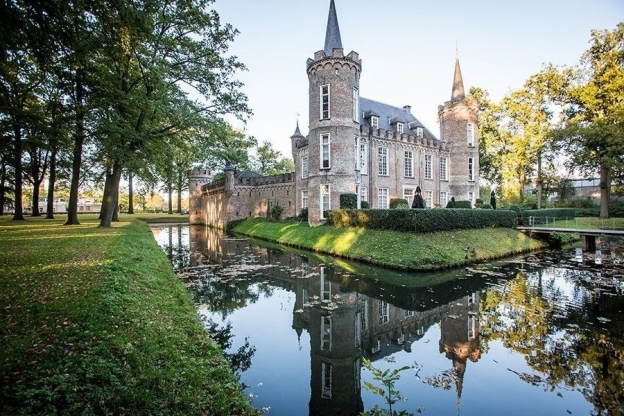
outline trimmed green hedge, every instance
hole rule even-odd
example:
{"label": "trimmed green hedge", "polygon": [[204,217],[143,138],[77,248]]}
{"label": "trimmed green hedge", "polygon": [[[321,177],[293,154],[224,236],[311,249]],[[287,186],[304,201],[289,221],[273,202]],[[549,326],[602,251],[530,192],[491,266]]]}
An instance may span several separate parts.
{"label": "trimmed green hedge", "polygon": [[334,210],[328,211],[329,224],[340,227],[362,227],[370,229],[390,230],[422,233],[444,231],[449,231],[457,229],[474,229],[492,227],[516,228],[517,224],[517,217],[515,212],[506,210],[438,209],[403,209],[399,210],[379,209],[369,209],[367,210]]}
{"label": "trimmed green hedge", "polygon": [[453,202],[452,200],[447,203],[446,208],[454,208],[467,209],[471,209],[472,207],[471,202],[466,200],[454,201]]}
{"label": "trimmed green hedge", "polygon": [[389,204],[390,209],[406,209],[410,208],[407,200],[406,200],[402,198],[394,198],[390,199],[390,206]]}
{"label": "trimmed green hedge", "polygon": [[340,208],[343,209],[356,209],[357,207],[357,194],[350,193],[346,193],[344,194],[340,194]]}

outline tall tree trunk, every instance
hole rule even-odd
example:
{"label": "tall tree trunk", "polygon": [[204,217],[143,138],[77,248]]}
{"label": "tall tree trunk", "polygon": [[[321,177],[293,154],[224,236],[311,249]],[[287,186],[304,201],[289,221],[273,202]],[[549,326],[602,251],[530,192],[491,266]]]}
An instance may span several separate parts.
{"label": "tall tree trunk", "polygon": [[17,123],[13,124],[15,142],[14,151],[15,182],[14,199],[14,207],[15,209],[13,219],[15,221],[21,221],[25,220],[23,213],[22,196],[23,175],[22,172],[22,149],[21,126]]}
{"label": "tall tree trunk", "polygon": [[0,216],[4,215],[4,209],[6,194],[7,174],[7,167],[3,159],[1,163],[0,170]]}
{"label": "tall tree trunk", "polygon": [[543,186],[542,183],[542,169],[541,152],[538,153],[537,168],[537,208],[540,209],[542,208]]}
{"label": "tall tree trunk", "polygon": [[42,215],[39,211],[40,188],[40,183],[39,181],[35,179],[33,184],[32,205],[32,216],[34,217],[38,217]]}
{"label": "tall tree trunk", "polygon": [[114,205],[116,204],[120,178],[122,173],[122,165],[117,161],[115,161],[111,172],[106,174],[106,178],[101,213],[100,227],[110,227],[112,222],[115,209]]}
{"label": "tall tree trunk", "polygon": [[53,144],[50,159],[50,163],[48,181],[47,203],[46,214],[46,219],[54,219],[54,191],[56,176],[56,166],[57,148]]}
{"label": "tall tree trunk", "polygon": [[84,118],[85,110],[83,105],[84,93],[81,77],[76,81],[76,122],[74,142],[72,168],[72,173],[70,189],[70,194],[68,210],[68,216],[65,225],[77,225],[81,223],[78,220],[78,201],[79,195],[80,173],[82,162],[82,150],[85,138]]}
{"label": "tall tree trunk", "polygon": [[611,187],[611,177],[609,169],[603,165],[601,165],[600,170],[600,219],[608,219],[609,217],[610,189]]}
{"label": "tall tree trunk", "polygon": [[115,195],[115,200],[113,214],[112,218],[112,222],[119,222],[119,188],[118,191]]}
{"label": "tall tree trunk", "polygon": [[128,214],[134,214],[133,199],[134,194],[133,191],[133,175],[130,171],[129,173],[128,171],[129,194],[129,198],[128,203],[129,203],[128,208]]}
{"label": "tall tree trunk", "polygon": [[173,186],[172,181],[173,180],[169,179],[167,187],[168,187],[168,214],[173,214],[173,201],[172,196],[173,198]]}
{"label": "tall tree trunk", "polygon": [[180,215],[182,212],[182,183],[183,177],[182,172],[178,172],[178,176],[177,197],[177,211]]}

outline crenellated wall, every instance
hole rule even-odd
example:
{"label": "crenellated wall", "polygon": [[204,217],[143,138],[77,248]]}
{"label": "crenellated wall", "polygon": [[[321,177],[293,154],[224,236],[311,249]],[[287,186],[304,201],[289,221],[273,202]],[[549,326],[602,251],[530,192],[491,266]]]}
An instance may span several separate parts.
{"label": "crenellated wall", "polygon": [[251,217],[267,217],[272,206],[278,205],[283,208],[281,218],[293,217],[297,215],[293,201],[294,187],[294,173],[267,176],[251,177],[237,177],[232,174],[232,186],[228,185],[227,172],[225,178],[202,185],[200,181],[190,180],[191,185],[196,184],[194,188],[190,189],[189,218],[191,224],[201,224],[224,229],[230,221]]}

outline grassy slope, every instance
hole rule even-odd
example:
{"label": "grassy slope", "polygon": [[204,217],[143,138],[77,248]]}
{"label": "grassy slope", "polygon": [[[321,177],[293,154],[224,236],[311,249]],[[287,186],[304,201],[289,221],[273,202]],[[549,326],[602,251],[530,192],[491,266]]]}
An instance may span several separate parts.
{"label": "grassy slope", "polygon": [[0,414],[37,413],[212,414],[253,413],[218,346],[209,339],[197,316],[196,310],[182,284],[174,275],[166,257],[153,238],[147,224],[126,216],[111,229],[98,228],[96,216],[80,216],[82,226],[62,226],[63,219],[49,220],[30,218],[24,222],[11,222],[9,217],[0,217],[0,340],[2,344],[0,404]]}
{"label": "grassy slope", "polygon": [[342,228],[325,226],[311,227],[301,223],[286,223],[270,222],[259,219],[250,219],[241,222],[234,227],[233,231],[239,233],[296,247],[364,261],[381,266],[407,270],[428,270],[458,266],[472,262],[488,260],[513,254],[546,247],[546,243],[512,229],[496,228],[473,230],[461,230],[428,234],[417,234],[389,231],[367,230],[359,228]]}

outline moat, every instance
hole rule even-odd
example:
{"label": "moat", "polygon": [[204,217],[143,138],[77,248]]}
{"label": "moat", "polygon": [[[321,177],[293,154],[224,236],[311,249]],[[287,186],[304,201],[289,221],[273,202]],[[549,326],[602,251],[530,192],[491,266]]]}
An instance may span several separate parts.
{"label": "moat", "polygon": [[233,237],[208,228],[176,225],[153,227],[155,237],[170,258],[178,276],[183,279],[205,323],[229,346],[226,352],[255,407],[264,409],[270,415],[351,415],[374,408],[389,409],[385,399],[365,388],[365,383],[381,386],[362,362],[367,358],[376,369],[396,369],[406,366],[395,386],[402,396],[391,409],[432,415],[621,414],[624,403],[624,261],[621,242],[616,241],[595,253],[581,253],[579,249],[545,252],[433,274],[400,273]]}

